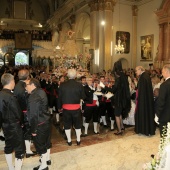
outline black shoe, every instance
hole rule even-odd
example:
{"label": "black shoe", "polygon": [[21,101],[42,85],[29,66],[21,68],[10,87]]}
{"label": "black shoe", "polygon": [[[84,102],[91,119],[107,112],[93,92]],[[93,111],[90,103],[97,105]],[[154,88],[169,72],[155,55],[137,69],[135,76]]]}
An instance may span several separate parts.
{"label": "black shoe", "polygon": [[99,132],[94,132],[94,134],[99,134]]}
{"label": "black shoe", "polygon": [[113,133],[116,135],[122,135],[124,133],[122,131],[120,132]]}
{"label": "black shoe", "polygon": [[103,123],[101,121],[100,126],[103,126]]}
{"label": "black shoe", "polygon": [[33,170],[38,170],[40,166],[41,165],[38,166],[33,168]]}
{"label": "black shoe", "polygon": [[67,143],[70,147],[72,144],[72,142],[67,142]]}
{"label": "black shoe", "polygon": [[78,147],[80,145],[81,141],[76,141]]}
{"label": "black shoe", "polygon": [[[38,170],[40,166],[41,165],[38,166],[33,168],[33,170]],[[45,168],[41,170],[49,170],[48,166]]]}
{"label": "black shoe", "polygon": [[51,160],[48,160],[47,163],[47,165],[51,165]]}
{"label": "black shoe", "polygon": [[120,130],[125,131],[125,127],[124,127]]}
{"label": "black shoe", "polygon": [[[51,165],[51,160],[49,160],[45,163],[47,163],[47,165]],[[39,159],[40,164],[41,163],[41,159]]]}
{"label": "black shoe", "polygon": [[30,158],[29,157],[37,155],[37,152],[35,151],[31,151],[34,153],[26,153],[26,158]]}
{"label": "black shoe", "polygon": [[2,136],[0,136],[0,139],[1,141],[5,141],[5,138]]}
{"label": "black shoe", "polygon": [[81,137],[87,137],[89,135],[85,134],[82,134]]}
{"label": "black shoe", "polygon": [[108,125],[104,125],[104,128],[108,128],[109,126]]}
{"label": "black shoe", "polygon": [[109,129],[112,131],[114,131],[114,129]]}

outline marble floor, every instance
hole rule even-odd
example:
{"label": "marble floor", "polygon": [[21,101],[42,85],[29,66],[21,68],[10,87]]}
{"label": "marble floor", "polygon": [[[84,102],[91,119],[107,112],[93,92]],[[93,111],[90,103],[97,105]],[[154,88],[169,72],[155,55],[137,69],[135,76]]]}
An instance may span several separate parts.
{"label": "marble floor", "polygon": [[[81,138],[81,145],[77,147],[74,130],[72,130],[72,138],[73,146],[67,146],[65,138],[64,140],[63,135],[59,129],[59,126],[53,126],[52,131],[52,142],[53,146],[51,150],[51,155],[52,165],[48,166],[50,170],[112,170],[141,170],[144,163],[149,162],[151,159],[150,154],[156,154],[158,150],[159,140],[159,132],[157,128],[156,135],[149,137],[136,135],[134,132],[134,127],[127,127],[123,135],[121,136],[115,136],[114,133],[116,131],[110,131],[109,128],[100,127],[100,134],[97,135],[93,134],[93,128],[91,125],[89,132],[89,136]],[[38,155],[33,157],[24,159],[22,170],[30,170],[39,164],[39,159]],[[0,141],[0,170],[8,170],[7,166],[3,152],[4,142]]]}

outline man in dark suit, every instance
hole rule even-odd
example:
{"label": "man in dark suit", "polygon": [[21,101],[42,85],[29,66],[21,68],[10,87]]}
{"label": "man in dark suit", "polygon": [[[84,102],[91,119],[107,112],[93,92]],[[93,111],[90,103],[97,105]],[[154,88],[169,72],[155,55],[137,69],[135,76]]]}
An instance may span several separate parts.
{"label": "man in dark suit", "polygon": [[26,158],[30,158],[28,157],[36,155],[36,153],[31,151],[31,142],[32,138],[30,130],[30,126],[28,122],[27,107],[28,94],[25,89],[26,83],[25,85],[25,81],[29,78],[29,71],[25,69],[21,69],[18,73],[18,76],[19,80],[14,89],[14,94],[17,98],[17,99],[22,111],[22,119],[23,127],[24,137],[26,149]]}
{"label": "man in dark suit", "polygon": [[[166,81],[161,84],[158,98],[157,102],[156,115],[157,115],[159,119],[159,122],[160,134],[162,138],[163,133],[166,133],[167,125],[168,122],[170,122],[170,113],[169,109],[170,105],[170,64],[165,64],[167,65],[164,65],[162,70],[162,74],[165,80]],[[165,125],[165,132],[163,132],[164,128]]]}
{"label": "man in dark suit", "polygon": [[27,80],[26,85],[26,89],[29,95],[28,102],[28,109],[27,107],[28,115],[28,121],[30,125],[30,130],[33,137],[33,140],[36,150],[41,157],[40,156],[41,164],[38,166],[33,168],[33,170],[47,170],[49,169],[47,165],[51,165],[50,155],[51,141],[51,132],[50,115],[48,111],[48,101],[45,91],[40,88],[40,84],[38,80],[34,78],[29,79],[31,80]]}
{"label": "man in dark suit", "polygon": [[68,71],[68,75],[67,75],[69,79],[67,82],[62,83],[60,87],[59,88],[58,107],[59,111],[62,109],[63,109],[63,119],[64,127],[67,138],[67,142],[70,147],[72,145],[71,138],[71,126],[73,125],[75,129],[77,138],[77,145],[80,145],[80,139],[82,123],[81,118],[80,101],[85,98],[84,90],[82,84],[78,82],[77,83],[75,79],[76,77],[76,70],[72,69],[69,69]]}
{"label": "man in dark suit", "polygon": [[4,150],[5,156],[7,163],[9,169],[12,170],[14,169],[12,158],[12,152],[15,151],[15,169],[17,170],[21,170],[24,154],[24,148],[25,150],[23,132],[21,126],[21,118],[22,112],[18,102],[16,98],[11,91],[13,90],[15,85],[14,76],[8,73],[4,73],[1,78],[1,82],[3,86],[3,88],[0,92],[0,130],[2,126],[5,138],[5,145]]}

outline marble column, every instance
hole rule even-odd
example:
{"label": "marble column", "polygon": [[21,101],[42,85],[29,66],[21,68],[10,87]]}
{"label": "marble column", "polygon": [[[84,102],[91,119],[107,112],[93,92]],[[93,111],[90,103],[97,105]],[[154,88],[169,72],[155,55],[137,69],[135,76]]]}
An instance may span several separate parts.
{"label": "marble column", "polygon": [[131,46],[132,54],[131,63],[131,67],[134,68],[136,67],[137,59],[137,15],[138,9],[136,5],[133,5],[132,8],[132,48]]}
{"label": "marble column", "polygon": [[[159,26],[159,41],[158,54],[158,62],[159,64],[161,61],[163,58],[163,49],[164,35],[164,26],[165,25],[161,24]],[[159,67],[159,65],[158,63],[158,67]]]}
{"label": "marble column", "polygon": [[94,73],[98,72],[99,66],[99,44],[98,46],[99,38],[98,36],[99,32],[99,28],[97,22],[98,24],[98,3],[94,1],[92,1],[89,3],[90,9],[90,48],[93,49],[94,49],[94,58],[92,62],[92,66],[90,71]]}
{"label": "marble column", "polygon": [[168,25],[164,23],[163,32],[163,38],[164,36],[163,41],[164,39],[162,49],[163,50],[162,53],[162,59],[161,57],[162,61],[166,61],[168,57],[167,54],[167,50],[168,44],[167,46],[168,42],[167,40],[168,40],[167,26]]}
{"label": "marble column", "polygon": [[170,26],[168,22],[167,21],[165,25],[166,29],[165,31],[166,35],[166,62],[169,63],[170,63]]}
{"label": "marble column", "polygon": [[98,33],[99,41],[99,72],[103,72],[101,71],[104,69],[104,65],[105,59],[104,61],[105,55],[105,45],[104,47],[105,41],[105,37],[104,32],[105,28],[105,24],[101,25],[103,24],[100,23],[105,22],[104,13],[104,6],[103,2],[99,2],[99,10],[98,14],[99,12],[99,16],[98,20],[97,25],[99,28],[99,35]]}
{"label": "marble column", "polygon": [[[113,7],[115,3],[113,0],[100,0],[97,2],[94,0],[92,1],[91,1],[89,5],[91,10],[90,16],[91,30],[91,44],[90,48],[94,49],[94,54],[95,54],[93,63],[94,65],[94,72],[100,72],[104,69],[106,70],[111,69],[112,64],[111,61],[112,61],[111,57],[111,43],[113,35],[112,34],[113,14]],[[102,21],[106,23],[105,24],[101,24]]]}
{"label": "marble column", "polygon": [[105,27],[104,33],[105,37],[104,42],[104,48],[105,52],[104,61],[104,67],[106,71],[110,69],[111,69],[111,68],[113,64],[111,61],[112,61],[112,57],[113,57],[111,53],[112,53],[111,51],[112,47],[111,49],[111,44],[113,37],[112,39],[113,35],[112,33],[113,19],[113,10],[114,4],[113,2],[108,0],[109,1],[106,1],[104,5],[104,9],[105,23],[106,23],[104,29]]}

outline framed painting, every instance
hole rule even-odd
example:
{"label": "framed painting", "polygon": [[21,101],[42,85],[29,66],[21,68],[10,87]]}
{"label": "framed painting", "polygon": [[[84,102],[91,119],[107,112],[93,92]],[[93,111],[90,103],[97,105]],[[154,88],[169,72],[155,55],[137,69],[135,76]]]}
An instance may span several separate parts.
{"label": "framed painting", "polygon": [[153,61],[153,46],[154,40],[154,36],[153,34],[151,35],[141,36],[140,40],[141,46],[141,61]]}
{"label": "framed painting", "polygon": [[117,31],[116,34],[116,46],[118,43],[120,38],[121,42],[120,40],[120,45],[123,45],[124,49],[124,53],[129,53],[130,51],[130,33],[128,32],[121,31]]}

